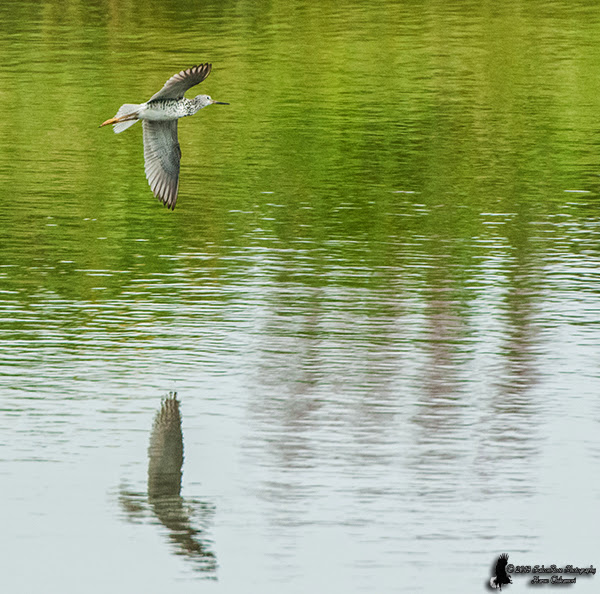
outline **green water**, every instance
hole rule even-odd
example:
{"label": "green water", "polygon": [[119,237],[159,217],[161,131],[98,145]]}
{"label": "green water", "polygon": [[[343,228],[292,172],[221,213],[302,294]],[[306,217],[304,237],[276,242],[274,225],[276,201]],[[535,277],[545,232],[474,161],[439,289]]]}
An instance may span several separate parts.
{"label": "green water", "polygon": [[[518,563],[597,563],[591,549],[598,526],[587,517],[600,498],[597,466],[600,222],[600,5],[587,1],[428,2],[150,2],[6,2],[0,5],[0,360],[0,462],[6,490],[2,544],[11,551],[9,590],[18,592],[19,572],[36,565],[47,582],[32,577],[31,590],[66,591],[64,558],[86,591],[105,591],[113,574],[127,591],[197,591],[198,586],[221,591],[306,591],[319,585],[329,592],[474,591],[486,581],[493,558],[506,550]],[[145,102],[175,72],[203,61],[214,64],[209,78],[187,94],[206,93],[230,106],[212,106],[179,123],[182,162],[178,206],[171,213],[154,198],[145,178],[140,124],[118,135],[97,126],[125,103]],[[185,526],[174,529],[146,498],[146,449],[154,415],[168,391],[177,391],[183,408]],[[586,518],[586,527],[559,532],[544,519],[561,505]],[[87,518],[94,543],[82,553],[79,514]],[[195,564],[201,550],[209,551],[209,563]]]}
{"label": "green water", "polygon": [[[594,6],[531,2],[499,6],[458,3],[348,5],[343,10],[332,5],[216,3],[207,7],[174,3],[89,6],[85,3],[47,4],[32,21],[29,4],[5,5],[1,13],[5,34],[0,51],[4,62],[0,164],[6,207],[2,216],[1,261],[17,266],[7,277],[8,289],[20,290],[26,272],[31,291],[41,285],[68,298],[94,298],[89,281],[75,269],[135,268],[135,255],[148,259],[142,267],[168,273],[169,261],[156,259],[185,247],[213,252],[216,271],[243,263],[224,263],[223,244],[239,247],[272,240],[296,253],[337,243],[350,277],[354,267],[405,267],[433,256],[446,258],[445,266],[461,271],[452,282],[458,289],[474,277],[473,262],[486,255],[475,238],[539,262],[558,245],[574,254],[553,217],[564,216],[584,228],[594,212],[598,183],[597,116],[600,99],[595,44],[598,11]],[[183,157],[179,206],[172,216],[156,206],[144,176],[140,129],[114,137],[96,124],[111,116],[122,102],[147,100],[175,70],[199,61],[212,61],[214,69],[202,90],[233,105],[209,109],[179,125]],[[327,254],[315,258],[315,282],[327,282]],[[115,278],[105,290],[118,295],[123,284]],[[592,196],[567,193],[569,189],[587,190]],[[131,246],[136,239],[151,239],[146,245]],[[389,285],[395,272],[378,282]],[[408,254],[405,242],[418,244]]]}

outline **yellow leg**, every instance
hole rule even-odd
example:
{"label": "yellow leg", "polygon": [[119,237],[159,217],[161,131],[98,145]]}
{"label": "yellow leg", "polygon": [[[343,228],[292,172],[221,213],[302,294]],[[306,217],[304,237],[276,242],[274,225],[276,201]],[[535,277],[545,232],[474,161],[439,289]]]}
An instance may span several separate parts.
{"label": "yellow leg", "polygon": [[134,114],[127,114],[127,115],[119,117],[114,117],[102,123],[99,127],[102,127],[110,124],[114,124],[125,121],[129,121],[133,119],[137,119],[136,115]]}

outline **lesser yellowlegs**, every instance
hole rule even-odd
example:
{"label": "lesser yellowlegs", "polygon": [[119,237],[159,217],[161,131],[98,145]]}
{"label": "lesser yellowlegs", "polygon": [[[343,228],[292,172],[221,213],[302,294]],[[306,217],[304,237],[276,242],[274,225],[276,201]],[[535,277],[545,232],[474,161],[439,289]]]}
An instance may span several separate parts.
{"label": "lesser yellowlegs", "polygon": [[121,133],[139,120],[143,121],[144,156],[146,177],[155,196],[171,209],[175,208],[178,192],[181,152],[177,136],[177,119],[192,115],[201,109],[212,104],[228,104],[211,99],[209,95],[199,95],[192,99],[183,98],[187,90],[203,81],[211,72],[211,64],[206,63],[191,67],[172,76],[161,89],[146,102],[141,104],[125,104],[120,107],[115,117],[105,121],[100,126],[113,124],[115,133]]}

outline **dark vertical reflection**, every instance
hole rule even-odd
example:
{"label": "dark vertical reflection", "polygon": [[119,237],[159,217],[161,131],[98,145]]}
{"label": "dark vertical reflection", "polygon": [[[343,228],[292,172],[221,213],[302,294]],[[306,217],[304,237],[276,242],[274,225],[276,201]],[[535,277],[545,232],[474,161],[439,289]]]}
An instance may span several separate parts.
{"label": "dark vertical reflection", "polygon": [[148,470],[148,495],[150,502],[161,508],[161,502],[180,495],[183,459],[183,439],[179,403],[175,396],[171,396],[163,401],[161,408],[155,417],[148,450],[149,459]]}
{"label": "dark vertical reflection", "polygon": [[183,555],[192,561],[196,570],[205,573],[205,577],[216,578],[217,561],[210,548],[211,544],[206,535],[206,527],[194,527],[193,515],[197,514],[205,525],[209,523],[214,513],[214,506],[191,499],[183,498],[180,493],[184,455],[180,408],[177,395],[172,393],[165,399],[156,415],[152,429],[148,451],[148,471],[147,495],[121,489],[120,494],[121,507],[130,521],[137,522],[146,517],[157,519],[167,530],[167,535],[176,555]]}

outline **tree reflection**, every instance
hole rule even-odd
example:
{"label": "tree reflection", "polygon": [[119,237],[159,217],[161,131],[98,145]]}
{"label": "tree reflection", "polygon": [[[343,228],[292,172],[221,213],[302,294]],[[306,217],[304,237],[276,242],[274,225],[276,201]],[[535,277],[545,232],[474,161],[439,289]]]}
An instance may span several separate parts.
{"label": "tree reflection", "polygon": [[[147,518],[157,519],[167,530],[167,535],[176,555],[183,555],[192,561],[196,570],[204,573],[206,577],[216,579],[217,564],[215,555],[211,550],[211,543],[206,534],[206,528],[214,514],[214,506],[193,499],[185,498],[180,495],[183,463],[183,438],[179,402],[176,394],[172,393],[162,403],[153,424],[148,451],[149,458],[148,471],[147,494],[134,492],[121,488],[119,496],[121,506],[130,522],[140,522]],[[193,521],[193,515],[197,515],[204,526],[196,527]]]}

